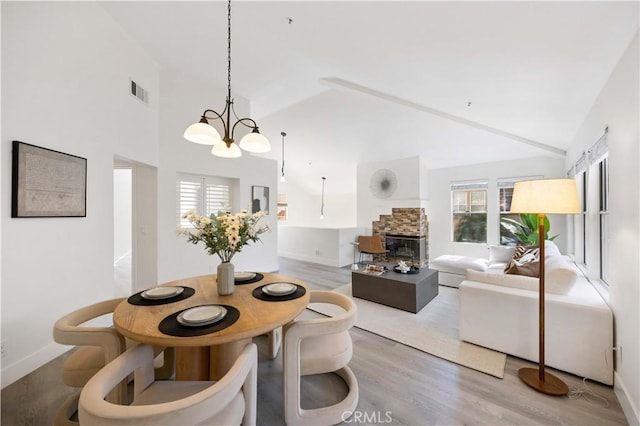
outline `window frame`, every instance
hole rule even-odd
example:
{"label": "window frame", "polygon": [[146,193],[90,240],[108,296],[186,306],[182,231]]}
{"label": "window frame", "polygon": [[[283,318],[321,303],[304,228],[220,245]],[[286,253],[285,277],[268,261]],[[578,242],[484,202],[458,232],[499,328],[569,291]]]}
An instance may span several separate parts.
{"label": "window frame", "polygon": [[[482,180],[478,181],[460,182],[451,183],[450,187],[451,229],[451,241],[457,243],[486,244],[488,236],[487,234],[488,216],[488,180]],[[456,240],[456,218],[462,215],[466,216],[475,215],[484,216],[484,241],[466,241]],[[482,193],[483,203],[479,204],[474,202],[474,193]],[[464,205],[456,202],[460,200],[455,196],[460,193],[465,193],[464,200]],[[474,210],[474,206],[481,206],[484,210]],[[459,206],[463,206],[464,211],[460,210]]]}
{"label": "window frame", "polygon": [[609,286],[609,257],[610,253],[609,234],[609,167],[608,156],[605,155],[598,164],[599,192],[599,244],[600,280],[607,286]]}
{"label": "window frame", "polygon": [[[176,177],[176,198],[177,224],[184,228],[190,228],[194,227],[186,220],[181,217],[187,211],[192,210],[196,210],[197,214],[209,216],[220,211],[231,211],[233,196],[233,180],[229,178],[210,176],[178,173]],[[183,208],[183,196],[184,188],[183,183],[193,183],[197,187],[194,191],[194,200],[192,204]],[[225,201],[215,201],[219,197],[214,197],[212,191],[209,190],[214,187],[218,189],[216,192],[226,192],[227,196]],[[216,211],[211,202],[219,203],[221,208]]]}
{"label": "window frame", "polygon": [[511,200],[509,200],[508,209],[503,210],[502,201],[502,190],[511,189],[511,198],[513,194],[513,188],[515,187],[515,183],[523,181],[534,180],[539,180],[545,177],[542,175],[536,175],[532,176],[526,176],[503,178],[498,178],[496,184],[498,192],[497,196],[498,198],[498,241],[500,246],[509,246],[517,244],[505,244],[502,240],[501,227],[502,217],[509,217],[520,222],[520,218],[519,214],[510,212]]}

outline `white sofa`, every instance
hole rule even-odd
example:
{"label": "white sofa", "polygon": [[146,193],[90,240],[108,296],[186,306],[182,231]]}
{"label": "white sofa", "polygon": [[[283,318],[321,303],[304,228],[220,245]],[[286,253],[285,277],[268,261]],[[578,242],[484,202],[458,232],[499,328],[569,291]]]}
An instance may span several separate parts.
{"label": "white sofa", "polygon": [[[547,241],[546,249],[545,276],[545,365],[610,385],[613,384],[613,316],[609,307],[593,286],[567,256],[562,256],[554,244]],[[493,259],[485,271],[467,270],[467,277],[460,284],[459,337],[463,340],[538,363],[538,279],[519,275],[503,274],[505,254],[502,259]]]}

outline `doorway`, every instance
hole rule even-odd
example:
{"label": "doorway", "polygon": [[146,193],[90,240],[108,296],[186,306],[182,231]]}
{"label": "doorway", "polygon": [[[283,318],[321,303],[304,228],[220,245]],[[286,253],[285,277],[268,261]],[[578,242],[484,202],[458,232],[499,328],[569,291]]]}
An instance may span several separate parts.
{"label": "doorway", "polygon": [[113,184],[114,232],[114,297],[127,296],[131,294],[157,285],[157,169],[151,166],[123,159],[115,159],[113,171],[114,180]]}
{"label": "doorway", "polygon": [[113,170],[114,242],[113,264],[114,270],[114,297],[128,296],[132,293],[134,272],[133,274],[133,200],[133,169],[131,165],[120,163],[116,163]]}

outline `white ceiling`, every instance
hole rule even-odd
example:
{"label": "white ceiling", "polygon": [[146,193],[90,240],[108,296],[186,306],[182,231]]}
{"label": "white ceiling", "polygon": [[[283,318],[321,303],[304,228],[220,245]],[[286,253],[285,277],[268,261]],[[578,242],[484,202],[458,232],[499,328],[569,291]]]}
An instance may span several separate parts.
{"label": "white ceiling", "polygon": [[[639,2],[448,2],[244,1],[232,3],[232,87],[235,94],[251,100],[251,114],[274,147],[267,157],[281,159],[281,131],[286,131],[286,179],[318,193],[322,176],[327,176],[327,193],[355,192],[355,167],[359,162],[423,156],[431,168],[544,155],[556,156],[565,150],[639,27]],[[154,57],[160,65],[226,89],[226,2],[144,2],[104,2],[102,7]],[[199,112],[207,107],[222,110],[223,98],[192,107]]]}

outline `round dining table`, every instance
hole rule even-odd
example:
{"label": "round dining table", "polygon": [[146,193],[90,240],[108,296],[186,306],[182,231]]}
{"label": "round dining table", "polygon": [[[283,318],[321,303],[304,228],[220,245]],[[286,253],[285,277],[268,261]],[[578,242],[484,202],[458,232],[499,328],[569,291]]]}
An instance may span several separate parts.
{"label": "round dining table", "polygon": [[[176,380],[219,380],[229,369],[244,346],[251,341],[252,337],[267,333],[290,322],[302,312],[309,303],[310,295],[308,287],[300,279],[276,273],[260,273],[257,278],[263,277],[259,281],[241,284],[237,280],[233,294],[223,296],[217,294],[216,274],[205,275],[168,282],[161,285],[194,290],[193,294],[185,298],[172,298],[149,305],[131,303],[139,293],[121,302],[113,312],[114,327],[125,337],[138,342],[156,346],[176,348]],[[238,317],[232,324],[218,331],[197,335],[170,335],[160,330],[161,322],[165,321],[179,312],[202,305],[220,305],[230,307]],[[260,298],[260,288],[268,284],[282,282],[291,283],[299,286],[295,298]]]}

